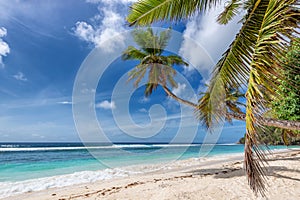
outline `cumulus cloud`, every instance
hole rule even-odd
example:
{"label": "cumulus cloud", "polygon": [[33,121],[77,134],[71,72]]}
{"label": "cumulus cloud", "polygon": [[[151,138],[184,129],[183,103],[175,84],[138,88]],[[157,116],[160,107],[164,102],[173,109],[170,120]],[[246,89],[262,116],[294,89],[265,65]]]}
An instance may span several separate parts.
{"label": "cumulus cloud", "polygon": [[5,37],[7,35],[7,31],[4,27],[0,27],[0,68],[3,68],[4,66],[3,60],[3,56],[7,56],[8,53],[10,53],[10,49],[8,44],[7,43],[3,41],[2,37]]}
{"label": "cumulus cloud", "polygon": [[[181,47],[179,54],[189,60],[190,63],[199,69],[200,72],[204,79],[204,83],[208,79],[211,72],[216,62],[220,59],[222,54],[226,51],[230,44],[233,40],[241,25],[237,22],[240,20],[240,16],[235,17],[229,24],[225,25],[221,25],[216,22],[217,17],[223,10],[224,1],[217,8],[211,10],[205,14],[200,13],[189,19],[186,26],[186,29],[183,34],[184,40]],[[187,68],[188,71],[194,68]]]}
{"label": "cumulus cloud", "polygon": [[17,74],[13,75],[14,78],[19,81],[27,81],[28,80],[22,72],[18,72]]}
{"label": "cumulus cloud", "polygon": [[97,108],[101,108],[109,110],[109,109],[111,110],[116,108],[115,102],[113,101],[110,102],[106,100],[104,101],[103,101],[99,103],[98,103],[94,106]]}
{"label": "cumulus cloud", "polygon": [[82,40],[92,44],[96,47],[102,48],[107,51],[110,52],[122,45],[123,47],[125,38],[119,34],[126,30],[125,27],[125,18],[126,14],[125,12],[121,12],[120,8],[128,7],[129,3],[134,2],[134,0],[87,0],[86,2],[95,4],[99,4],[98,9],[100,13],[91,18],[91,23],[83,21],[78,21],[75,26],[74,31],[75,35]]}

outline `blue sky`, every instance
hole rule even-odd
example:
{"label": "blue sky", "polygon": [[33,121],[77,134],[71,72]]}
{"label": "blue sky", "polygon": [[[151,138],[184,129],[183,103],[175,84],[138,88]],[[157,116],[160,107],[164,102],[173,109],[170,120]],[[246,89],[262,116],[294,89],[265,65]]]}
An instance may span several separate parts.
{"label": "blue sky", "polygon": [[[24,142],[81,141],[75,126],[72,110],[72,95],[74,82],[79,69],[85,59],[95,47],[112,51],[127,38],[115,39],[117,34],[121,34],[129,29],[126,25],[125,19],[128,7],[134,0],[63,0],[30,0],[26,1],[12,0],[0,0],[0,137],[0,141],[7,142]],[[112,99],[112,92],[120,78],[130,70],[137,62],[124,62],[118,57],[107,69],[99,81],[98,87],[94,89],[95,97],[93,105],[99,123],[106,135],[111,141],[120,142],[168,142],[180,132],[180,126],[183,131],[178,140],[184,142],[192,137],[197,142],[201,142],[205,134],[204,128],[194,125],[198,123],[189,109],[182,115],[182,109],[178,103],[168,98],[160,87],[149,99],[143,96],[143,85],[135,90],[127,106],[133,121],[133,126],[124,127],[124,130],[117,126],[113,114],[117,113],[122,123],[126,121],[128,117],[119,112],[122,105]],[[176,69],[188,83],[179,82],[179,87],[172,91],[180,96],[187,97],[195,101],[197,97],[187,95],[188,85],[189,84],[196,94],[204,88],[198,87],[207,80],[214,62],[218,60],[230,43],[239,27],[236,19],[226,27],[215,24],[215,18],[221,9],[219,8],[204,16],[197,15],[188,20],[174,25],[161,23],[155,25],[167,27],[171,25],[174,30],[182,32],[183,40],[177,42],[180,47],[178,53],[190,62],[191,66],[200,67],[198,71],[192,67],[188,69],[177,66]],[[244,122],[237,122],[232,126],[226,126],[223,131],[219,142],[236,142],[244,133]],[[156,125],[161,125],[159,121],[164,121],[162,129],[148,138],[144,135]],[[143,128],[140,135],[132,135],[126,131],[134,133],[137,124]],[[152,106],[154,115],[157,120],[151,121],[148,114]],[[165,115],[156,116],[163,106]],[[201,52],[197,51],[196,44],[206,51]],[[180,124],[181,118],[185,118],[184,124]],[[189,133],[197,129],[195,136]],[[133,89],[130,82],[126,87]],[[95,130],[90,132],[86,130],[90,134],[94,134]],[[159,103],[162,107],[157,107]]]}

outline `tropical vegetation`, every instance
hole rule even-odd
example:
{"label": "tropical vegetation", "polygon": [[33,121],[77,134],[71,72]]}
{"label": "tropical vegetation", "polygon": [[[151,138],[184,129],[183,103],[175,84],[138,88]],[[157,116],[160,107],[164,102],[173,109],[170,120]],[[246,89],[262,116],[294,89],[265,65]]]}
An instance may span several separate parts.
{"label": "tropical vegetation", "polygon": [[[269,110],[271,102],[277,99],[282,99],[284,93],[277,91],[284,91],[283,88],[287,89],[293,87],[300,88],[298,84],[286,77],[287,70],[296,71],[300,69],[293,65],[286,65],[281,58],[285,55],[289,48],[289,43],[295,38],[299,37],[297,30],[299,30],[299,0],[231,0],[227,4],[224,10],[218,18],[218,22],[222,24],[226,24],[238,13],[245,13],[241,20],[242,27],[229,47],[225,52],[213,70],[211,79],[208,86],[207,91],[203,94],[195,108],[199,119],[208,127],[225,119],[231,118],[244,119],[246,123],[245,154],[245,166],[249,184],[251,188],[255,193],[259,192],[264,195],[265,187],[264,170],[261,166],[260,162],[265,160],[264,155],[259,146],[259,134],[264,126],[273,126],[290,130],[300,130],[300,124],[299,119],[281,118],[277,119],[265,118],[264,116]],[[130,25],[148,25],[156,21],[163,20],[176,21],[185,19],[195,14],[207,11],[211,8],[222,2],[221,0],[193,0],[189,1],[181,0],[141,0],[132,5],[130,12],[127,19]],[[228,112],[225,101],[230,91],[242,91],[246,87],[246,104],[245,113]],[[224,103],[216,104],[218,98],[223,98]]]}

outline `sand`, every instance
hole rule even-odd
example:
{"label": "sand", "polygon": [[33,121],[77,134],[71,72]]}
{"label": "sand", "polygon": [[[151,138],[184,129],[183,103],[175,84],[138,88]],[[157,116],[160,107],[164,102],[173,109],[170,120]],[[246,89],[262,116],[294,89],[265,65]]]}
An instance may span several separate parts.
{"label": "sand", "polygon": [[92,183],[70,186],[62,188],[53,188],[41,191],[22,194],[17,196],[13,196],[5,199],[18,200],[77,200],[82,199],[86,200],[105,199],[124,200],[122,199],[139,200],[143,199],[152,200],[168,200],[181,199],[204,200],[209,199],[213,200],[224,199],[274,199],[295,200],[300,199],[300,149],[295,150],[288,150],[285,152],[275,153],[269,156],[269,165],[266,167],[268,188],[266,193],[267,197],[255,196],[249,188],[243,169],[242,155],[237,155],[226,157],[209,158],[204,160],[191,159],[177,162],[165,166],[161,169],[157,171],[144,174],[131,175],[127,177],[100,181]]}

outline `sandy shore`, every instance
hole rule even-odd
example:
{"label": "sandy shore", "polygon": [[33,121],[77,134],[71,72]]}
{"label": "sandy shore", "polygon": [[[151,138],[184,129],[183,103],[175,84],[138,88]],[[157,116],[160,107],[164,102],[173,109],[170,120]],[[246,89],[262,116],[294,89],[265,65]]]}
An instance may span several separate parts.
{"label": "sandy shore", "polygon": [[[53,188],[46,190],[35,192],[27,193],[5,199],[24,200],[51,200],[104,199],[130,199],[134,200],[147,199],[147,200],[188,199],[198,200],[203,199],[266,199],[259,196],[257,198],[248,187],[246,178],[243,169],[242,154],[228,157],[220,157],[203,160],[192,159],[176,162],[164,167],[157,171],[144,174],[131,175],[127,177],[107,180],[59,188]],[[296,150],[289,150],[282,153],[275,153],[269,157],[269,166],[266,167],[268,183],[267,199],[278,199],[293,200],[300,199],[300,149]]]}

